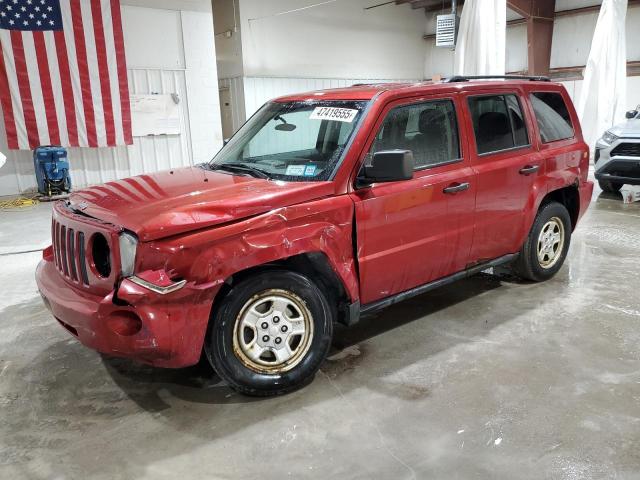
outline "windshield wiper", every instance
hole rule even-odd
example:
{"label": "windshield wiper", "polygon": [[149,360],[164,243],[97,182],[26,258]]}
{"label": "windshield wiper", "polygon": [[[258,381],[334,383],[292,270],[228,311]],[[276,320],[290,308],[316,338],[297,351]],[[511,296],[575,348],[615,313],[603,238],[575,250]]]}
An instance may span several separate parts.
{"label": "windshield wiper", "polygon": [[248,165],[242,164],[210,164],[209,166],[211,170],[220,170],[227,171],[232,173],[236,173],[247,174],[252,176],[256,178],[267,179],[271,179],[270,175],[266,172],[262,170]]}

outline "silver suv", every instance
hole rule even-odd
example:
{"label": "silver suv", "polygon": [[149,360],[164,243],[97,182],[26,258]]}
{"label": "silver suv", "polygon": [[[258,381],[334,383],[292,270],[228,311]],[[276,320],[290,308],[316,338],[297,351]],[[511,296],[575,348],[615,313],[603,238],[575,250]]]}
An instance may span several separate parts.
{"label": "silver suv", "polygon": [[640,105],[634,110],[628,111],[626,115],[627,121],[609,129],[596,144],[595,157],[595,176],[602,190],[606,192],[614,193],[619,191],[624,184],[635,185],[640,185]]}

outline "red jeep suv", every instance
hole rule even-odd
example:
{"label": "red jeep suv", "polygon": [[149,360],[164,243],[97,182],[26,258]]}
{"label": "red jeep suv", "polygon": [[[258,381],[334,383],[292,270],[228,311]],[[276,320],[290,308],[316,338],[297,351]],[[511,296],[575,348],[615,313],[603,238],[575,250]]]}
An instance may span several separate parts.
{"label": "red jeep suv", "polygon": [[366,85],[287,96],[267,103],[239,130],[210,163],[111,182],[79,191],[53,208],[52,245],[45,250],[36,274],[42,298],[59,323],[82,343],[105,354],[126,357],[163,368],[195,365],[204,354],[220,376],[240,392],[257,396],[284,393],[310,381],[328,354],[335,322],[352,325],[360,316],[494,266],[509,265],[518,276],[531,281],[549,280],[561,267],[568,252],[571,235],[591,200],[593,184],[587,180],[590,158],[575,111],[564,87],[543,78],[505,77],[500,82],[457,76],[438,83]]}

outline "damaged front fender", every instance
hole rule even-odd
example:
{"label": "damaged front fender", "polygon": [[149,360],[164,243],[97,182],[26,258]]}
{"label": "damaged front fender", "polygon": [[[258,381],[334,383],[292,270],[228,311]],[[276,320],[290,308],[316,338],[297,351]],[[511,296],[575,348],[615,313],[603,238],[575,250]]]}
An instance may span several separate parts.
{"label": "damaged front fender", "polygon": [[359,297],[358,279],[353,250],[353,229],[354,207],[353,202],[348,196],[342,195],[280,208],[245,220],[195,232],[191,234],[147,243],[141,246],[137,268],[142,271],[149,270],[164,270],[173,281],[186,279],[188,283],[214,289],[231,277],[246,270],[284,260],[302,254],[321,253],[325,256],[351,302],[356,302]]}

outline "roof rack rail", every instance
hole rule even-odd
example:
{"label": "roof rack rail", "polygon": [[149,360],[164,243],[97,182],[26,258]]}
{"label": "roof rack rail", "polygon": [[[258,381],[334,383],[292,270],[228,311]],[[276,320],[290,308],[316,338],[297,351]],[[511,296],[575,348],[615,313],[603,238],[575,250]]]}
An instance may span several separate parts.
{"label": "roof rack rail", "polygon": [[449,83],[464,82],[472,80],[494,79],[517,80],[542,81],[547,82],[551,81],[549,77],[543,76],[535,76],[513,75],[481,75],[477,76],[454,76],[447,78],[442,81]]}

